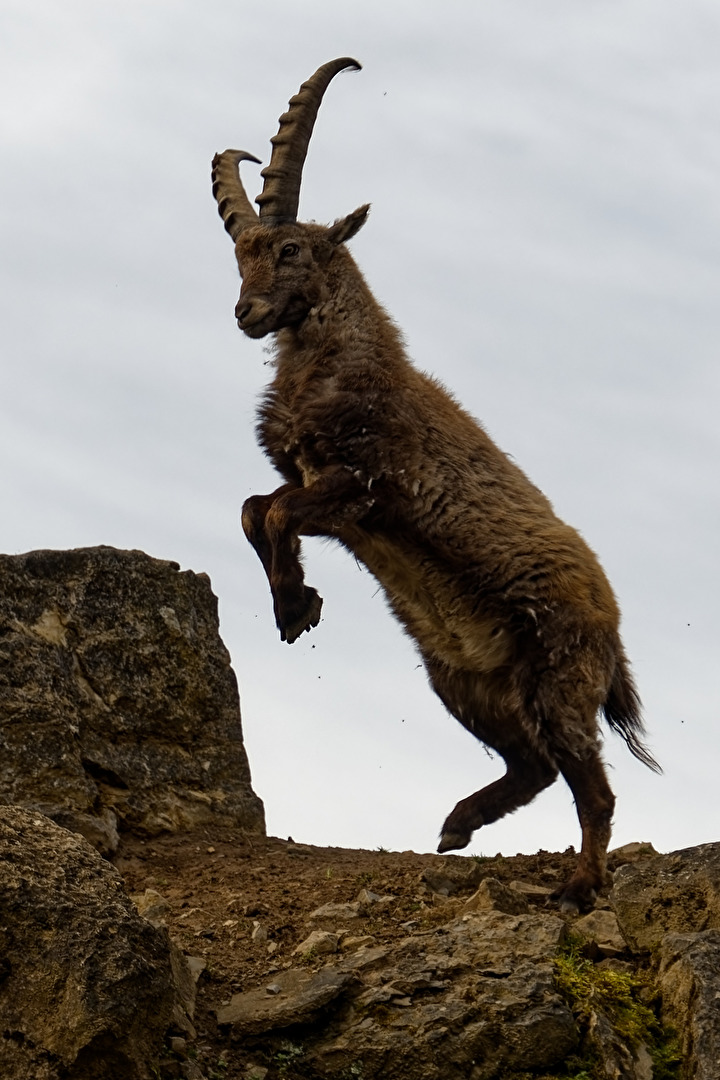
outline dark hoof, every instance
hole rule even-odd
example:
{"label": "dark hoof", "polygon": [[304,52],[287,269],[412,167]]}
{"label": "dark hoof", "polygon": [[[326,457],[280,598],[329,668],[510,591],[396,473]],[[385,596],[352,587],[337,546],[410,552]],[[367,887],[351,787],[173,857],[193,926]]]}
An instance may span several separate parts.
{"label": "dark hoof", "polygon": [[302,633],[308,632],[319,624],[323,601],[315,589],[304,586],[302,603],[278,616],[277,620],[282,640],[290,644],[296,641]]}
{"label": "dark hoof", "polygon": [[597,897],[595,888],[575,884],[571,881],[565,886],[553,892],[549,899],[558,906],[563,914],[579,915],[593,910]]}
{"label": "dark hoof", "polygon": [[437,850],[439,854],[449,851],[465,848],[470,842],[472,838],[472,833],[463,833],[451,830],[447,831],[444,830],[441,835]]}

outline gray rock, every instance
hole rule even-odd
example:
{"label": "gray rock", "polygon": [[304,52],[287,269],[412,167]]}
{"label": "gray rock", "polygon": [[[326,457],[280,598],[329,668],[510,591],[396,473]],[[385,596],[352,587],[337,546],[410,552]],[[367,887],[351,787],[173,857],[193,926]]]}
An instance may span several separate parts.
{"label": "gray rock", "polygon": [[693,1065],[688,1074],[695,1080],[716,1080],[720,1073],[720,930],[714,929],[688,934],[667,934],[662,942],[659,974],[658,978],[663,1000],[663,1018],[677,1031],[682,1043],[684,1058]]}
{"label": "gray rock", "polygon": [[0,807],[0,1062],[0,1075],[15,1080],[59,1080],[71,1076],[75,1080],[151,1080],[152,1067],[178,1004],[168,934],[141,918],[124,892],[119,874],[82,837],[64,830],[40,814],[13,807]]}
{"label": "gray rock", "polygon": [[465,903],[464,908],[469,911],[495,910],[509,914],[523,914],[529,912],[529,905],[524,896],[517,891],[504,885],[495,878],[486,878],[481,883],[478,889]]}
{"label": "gray rock", "polygon": [[65,827],[81,832],[104,854],[116,850],[118,824],[152,834],[208,823],[238,825],[252,832],[264,832],[263,806],[253,791],[243,744],[237,684],[218,632],[217,603],[206,575],[180,571],[177,564],[154,559],[141,552],[100,547],[67,551],[39,551],[17,556],[0,555],[0,802],[40,810]]}
{"label": "gray rock", "polygon": [[293,955],[297,955],[304,956],[314,954],[320,955],[334,953],[338,951],[340,935],[332,932],[320,930],[316,930],[309,933],[311,934],[293,950]]}
{"label": "gray rock", "polygon": [[593,1053],[602,1063],[602,1071],[607,1080],[653,1080],[652,1060],[647,1048],[643,1043],[632,1051],[625,1039],[619,1036],[604,1013],[596,1011],[591,1014],[583,1047],[585,1053]]}
{"label": "gray rock", "polygon": [[294,968],[272,977],[281,992],[269,995],[265,986],[236,996],[216,1013],[219,1024],[228,1026],[234,1040],[303,1023],[304,1065],[316,1076],[360,1075],[366,1080],[420,1080],[489,1080],[512,1070],[552,1069],[576,1047],[578,1035],[572,1014],[554,989],[552,959],[566,932],[562,919],[547,915],[510,915],[495,912],[468,913],[433,932],[408,936],[392,947],[364,948],[315,972]]}
{"label": "gray rock", "polygon": [[623,935],[634,950],[650,950],[659,945],[666,933],[698,932],[707,929],[720,928],[720,843],[710,843],[622,866],[616,873],[610,898]]}
{"label": "gray rock", "polygon": [[523,895],[527,898],[533,897],[536,899],[547,899],[553,890],[546,886],[542,886],[522,881],[516,880],[509,883],[509,888]]}
{"label": "gray rock", "polygon": [[140,915],[156,926],[166,925],[166,916],[170,908],[170,904],[162,895],[152,888],[147,888],[144,893],[131,897],[137,908]]}
{"label": "gray rock", "polygon": [[476,889],[484,877],[488,876],[481,863],[472,858],[466,858],[455,856],[450,856],[443,858],[439,858],[429,867],[422,872],[421,879],[430,891],[442,896],[451,896],[463,890],[471,891]]}
{"label": "gray rock", "polygon": [[230,1027],[234,1038],[282,1028],[311,1020],[323,1007],[336,998],[355,978],[359,968],[368,966],[383,958],[387,950],[379,948],[336,965],[327,965],[315,973],[305,969],[291,968],[277,974],[271,984],[233,996],[229,1004],[216,1010],[218,1025]]}
{"label": "gray rock", "polygon": [[612,911],[597,909],[573,923],[573,931],[585,939],[594,943],[599,953],[604,957],[614,957],[625,951],[627,947],[625,940],[621,933],[616,915]]}
{"label": "gray rock", "polygon": [[650,842],[631,842],[608,851],[608,861],[611,865],[618,866],[648,858],[654,857],[659,854]]}
{"label": "gray rock", "polygon": [[316,909],[307,916],[307,922],[321,921],[334,922],[357,919],[366,913],[367,907],[358,901],[351,902],[329,902]]}

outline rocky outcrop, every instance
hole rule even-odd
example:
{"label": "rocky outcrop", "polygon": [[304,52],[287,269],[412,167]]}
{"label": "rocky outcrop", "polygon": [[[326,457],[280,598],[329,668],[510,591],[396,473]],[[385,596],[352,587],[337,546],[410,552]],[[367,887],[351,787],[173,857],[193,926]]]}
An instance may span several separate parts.
{"label": "rocky outcrop", "polygon": [[167,1029],[174,1024],[184,1033],[192,1030],[191,1022],[180,1002],[173,972],[173,961],[182,974],[183,958],[172,955],[167,933],[141,918],[125,893],[120,875],[81,836],[64,830],[40,814],[9,807],[0,807],[0,1076],[20,1080],[149,1080]]}
{"label": "rocky outcrop", "polygon": [[67,551],[39,551],[17,556],[0,556],[0,801],[40,810],[62,825],[81,832],[105,855],[117,847],[118,829],[141,830],[148,834],[189,828],[212,821],[241,826],[251,832],[264,832],[263,805],[253,791],[243,743],[237,683],[218,631],[217,603],[206,575],[179,571],[178,564],[154,559],[141,552],[100,547]]}
{"label": "rocky outcrop", "polygon": [[678,1031],[689,1078],[693,1080],[718,1080],[720,1068],[720,843],[710,843],[653,858],[618,869],[611,897],[622,933],[633,949],[650,951],[658,967],[657,982],[662,998],[664,1019]]}
{"label": "rocky outcrop", "polygon": [[668,932],[695,932],[720,928],[720,843],[710,843],[664,855],[659,855],[620,867],[615,874],[612,899],[624,936],[635,951],[652,950],[660,944]]}
{"label": "rocky outcrop", "polygon": [[495,911],[471,911],[429,935],[412,934],[391,948],[363,947],[337,963],[325,965],[315,972],[291,967],[263,987],[237,995],[216,1013],[218,1022],[235,1039],[312,1022],[324,1010],[324,1022],[320,1031],[305,1029],[304,1067],[315,1077],[358,1075],[367,1078],[441,1080],[485,1080],[525,1069],[549,1069],[563,1062],[579,1041],[574,1016],[553,985],[553,959],[565,935],[565,923],[554,915],[511,915]]}

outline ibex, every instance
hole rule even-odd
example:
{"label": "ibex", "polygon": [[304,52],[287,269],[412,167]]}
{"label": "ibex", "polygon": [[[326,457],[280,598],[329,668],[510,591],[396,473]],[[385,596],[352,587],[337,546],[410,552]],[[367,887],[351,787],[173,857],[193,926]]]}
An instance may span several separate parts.
{"label": "ibex", "polygon": [[410,364],[395,324],[374,298],[346,246],[366,221],[369,204],[328,226],[297,223],[301,175],[318,108],[331,79],[344,68],[360,69],[358,62],[343,57],[325,64],[304,84],[281,116],[256,213],[239,179],[239,162],[258,159],[243,151],[228,150],[213,159],[213,190],[225,227],[233,239],[242,285],[235,313],[240,330],[253,339],[275,334],[275,375],[259,407],[258,440],[285,482],[272,494],[252,496],[243,504],[242,525],[268,576],[280,637],[289,644],[319,623],[322,598],[304,582],[299,536],[322,536],[338,540],[377,578],[395,615],[416,644],[432,686],[450,713],[506,762],[505,776],[459,802],[442,826],[439,853],[466,847],[474,831],[527,804],[562,773],[573,794],[582,830],[582,847],[575,873],[554,895],[565,910],[588,909],[603,883],[614,801],[599,750],[598,711],[641,762],[660,771],[644,744],[640,705],[619,635],[619,607],[597,559],[580,535],[557,518],[548,500],[439,383]]}

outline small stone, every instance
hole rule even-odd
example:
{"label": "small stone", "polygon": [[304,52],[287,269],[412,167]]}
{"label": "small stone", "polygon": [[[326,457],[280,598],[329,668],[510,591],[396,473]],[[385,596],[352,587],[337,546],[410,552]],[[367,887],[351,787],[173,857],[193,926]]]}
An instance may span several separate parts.
{"label": "small stone", "polygon": [[587,940],[594,942],[602,956],[607,957],[615,956],[623,952],[627,948],[625,940],[621,934],[617,918],[613,912],[602,910],[594,910],[574,923],[573,930]]}
{"label": "small stone", "polygon": [[529,905],[524,896],[517,891],[507,887],[495,878],[487,878],[480,883],[479,889],[465,902],[464,911],[498,911],[507,914],[526,914],[529,910]]}
{"label": "small stone", "polygon": [[373,943],[375,939],[370,935],[360,935],[356,936],[344,936],[341,942],[341,947],[343,951],[353,951],[364,947]]}
{"label": "small stone", "polygon": [[195,983],[197,983],[201,975],[208,965],[205,959],[201,957],[186,954],[185,959],[191,975]]}
{"label": "small stone", "polygon": [[378,908],[384,908],[395,902],[397,898],[392,895],[380,895],[365,888],[363,888],[358,895],[356,899],[361,906],[361,909],[366,909],[371,906]]}
{"label": "small stone", "polygon": [[257,921],[255,921],[253,925],[253,929],[251,933],[251,940],[256,943],[265,943],[268,938],[268,930]]}
{"label": "small stone", "polygon": [[509,883],[509,888],[514,890],[528,897],[547,898],[552,890],[546,887],[516,880]]}
{"label": "small stone", "polygon": [[278,942],[270,941],[267,947],[267,951],[269,955],[273,954],[277,951],[278,947]]}
{"label": "small stone", "polygon": [[629,863],[633,863],[645,858],[655,857],[659,854],[650,842],[631,842],[609,851],[607,858],[615,867]]}
{"label": "small stone", "polygon": [[347,903],[338,903],[330,902],[313,911],[307,918],[307,921],[336,920],[355,919],[360,917],[362,913],[360,903],[356,901]]}
{"label": "small stone", "polygon": [[185,1038],[178,1036],[172,1036],[169,1041],[172,1052],[176,1054],[184,1054],[187,1046],[187,1042]]}
{"label": "small stone", "polygon": [[132,897],[140,915],[157,928],[166,925],[165,917],[170,909],[170,904],[162,895],[152,888],[147,888],[143,894]]}
{"label": "small stone", "polygon": [[305,956],[311,953],[322,954],[334,953],[338,951],[339,934],[320,930],[315,930],[301,943],[293,950],[293,955],[300,955]]}

